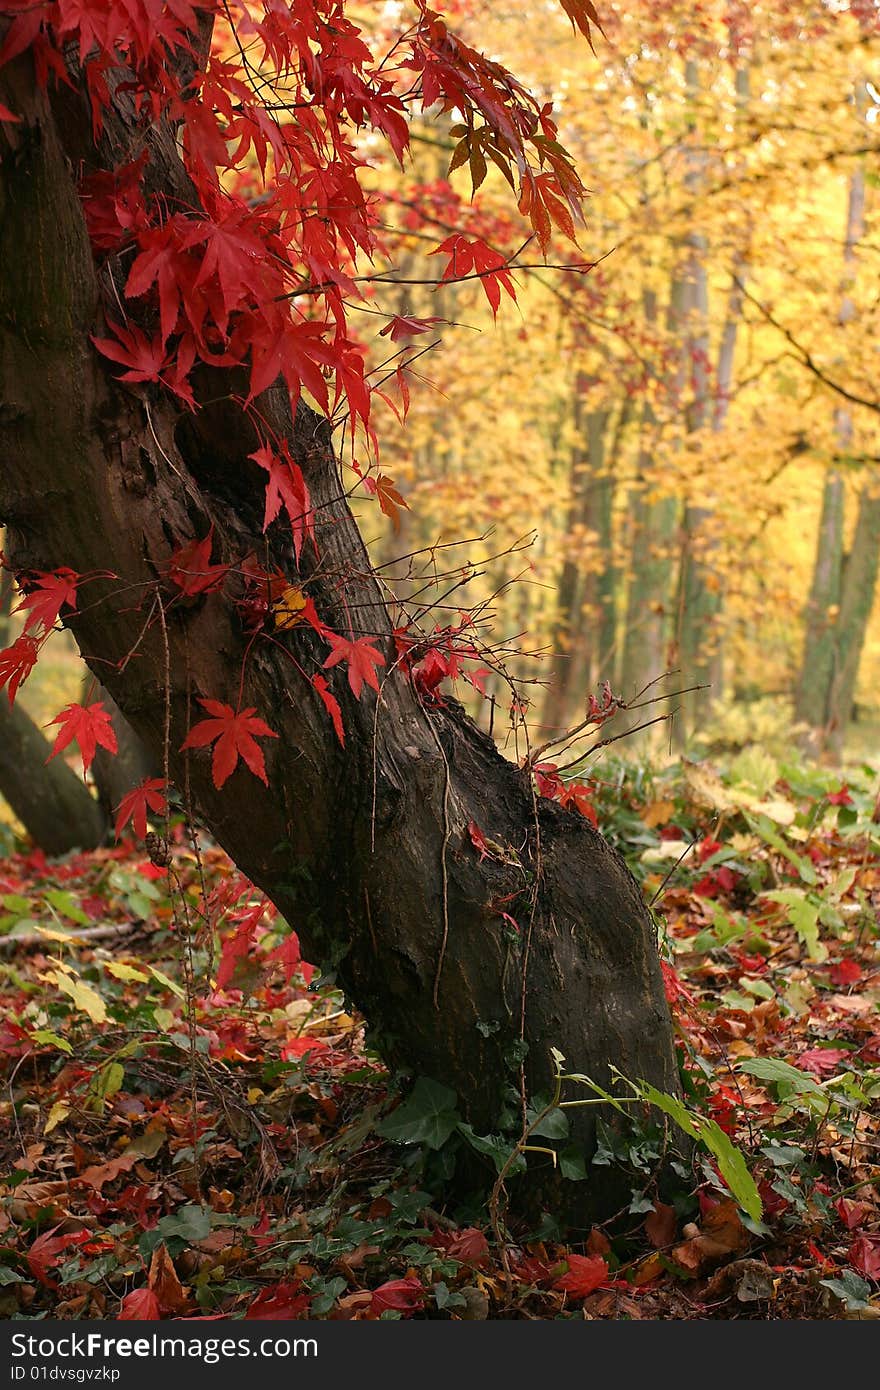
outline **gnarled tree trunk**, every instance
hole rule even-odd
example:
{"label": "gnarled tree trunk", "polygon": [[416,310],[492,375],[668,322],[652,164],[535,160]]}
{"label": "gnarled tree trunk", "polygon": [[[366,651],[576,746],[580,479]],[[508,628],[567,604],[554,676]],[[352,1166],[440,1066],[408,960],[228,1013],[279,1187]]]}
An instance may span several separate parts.
{"label": "gnarled tree trunk", "polygon": [[[132,143],[124,108],[107,125],[106,148],[94,148],[84,107],[72,92],[48,100],[36,90],[29,59],[0,70],[0,96],[24,121],[0,128],[0,369],[2,376],[0,511],[15,569],[113,570],[119,579],[90,581],[88,602],[66,617],[86,659],[152,753],[161,761],[167,701],[170,707],[169,767],[177,783],[188,782],[199,814],[241,869],[269,895],[299,934],[305,955],[331,969],[368,1020],[381,1054],[393,1064],[448,1084],[479,1133],[495,1128],[506,1087],[518,1080],[517,1046],[522,1032],[528,1092],[548,1090],[553,1046],[577,1069],[606,1084],[612,1066],[674,1092],[677,1075],[652,922],[620,856],[582,817],[533,797],[528,776],[503,758],[453,701],[425,708],[402,672],[392,670],[389,617],[343,492],[327,426],[302,404],[292,420],[286,390],[271,388],[258,402],[268,428],[287,438],[312,492],[320,562],[307,545],[297,572],[290,535],[277,523],[262,535],[263,473],[247,459],[260,442],[233,398],[244,383],[215,370],[202,382],[203,408],[189,415],[161,388],[127,388],[112,380],[88,339],[101,325],[99,287],[74,181],[73,166],[110,167]],[[300,578],[325,622],[347,635],[370,634],[389,659],[380,699],[353,700],[338,671],[327,672],[344,711],[346,742],[343,750],[314,691],[291,661],[316,670],[327,651],[313,631],[295,629],[249,645],[232,596],[220,591],[152,613],[171,552],[214,527],[214,561],[238,561],[251,550]],[[256,708],[280,737],[265,744],[269,791],[240,764],[221,792],[213,786],[207,753],[179,753],[201,696]],[[588,1182],[556,1192],[560,1216],[607,1216],[629,1189],[620,1173],[598,1167]],[[168,131],[146,132],[150,185],[178,195],[186,182]],[[472,820],[508,852],[482,863],[467,834]],[[585,1107],[573,1126],[588,1152],[593,1143],[594,1110]],[[518,920],[518,941],[504,934],[503,911]]]}

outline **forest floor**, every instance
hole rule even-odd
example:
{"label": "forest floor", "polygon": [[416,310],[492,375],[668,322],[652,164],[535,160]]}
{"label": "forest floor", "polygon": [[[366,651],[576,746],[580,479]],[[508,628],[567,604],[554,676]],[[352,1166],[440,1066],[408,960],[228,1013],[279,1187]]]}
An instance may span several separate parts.
{"label": "forest floor", "polygon": [[[656,1192],[657,1134],[608,1135],[597,1160],[624,1163],[632,1173],[632,1202],[615,1219],[566,1244],[551,1212],[530,1228],[509,1218],[501,1246],[484,1205],[447,1199],[442,1177],[450,1147],[462,1143],[451,1092],[430,1082],[402,1103],[338,991],[300,962],[297,940],[207,840],[197,850],[179,827],[171,872],[135,842],[54,862],[15,844],[0,862],[0,1316],[8,1318],[400,1318],[880,1318],[880,932],[880,824],[874,819],[878,776],[867,766],[847,776],[777,763],[751,749],[723,768],[683,763],[657,773],[623,761],[605,764],[585,803],[625,855],[654,905],[690,1109],[709,1120],[709,1147],[662,1202]],[[737,1146],[749,1171],[728,1190],[723,1159],[725,1135]],[[500,1167],[517,1137],[487,1136],[480,1150]]]}

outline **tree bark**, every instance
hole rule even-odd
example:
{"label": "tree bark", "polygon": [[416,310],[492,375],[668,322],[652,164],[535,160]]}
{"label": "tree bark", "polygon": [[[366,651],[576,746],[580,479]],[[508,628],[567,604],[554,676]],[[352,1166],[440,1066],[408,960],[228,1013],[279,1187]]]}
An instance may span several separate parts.
{"label": "tree bark", "polygon": [[[0,128],[0,265],[0,368],[2,375],[0,518],[7,525],[10,560],[17,571],[69,566],[78,573],[112,569],[119,581],[91,580],[88,603],[66,617],[86,659],[156,759],[168,759],[172,777],[243,872],[269,895],[300,935],[304,955],[328,968],[369,1021],[374,1042],[390,1065],[438,1080],[456,1090],[463,1115],[483,1134],[496,1128],[511,1086],[519,1083],[517,1048],[526,1042],[524,1081],[530,1096],[549,1089],[553,1046],[577,1069],[607,1084],[612,1066],[672,1092],[678,1089],[672,1035],[651,920],[623,860],[582,817],[533,796],[528,775],[505,760],[453,701],[423,707],[407,678],[392,666],[389,617],[347,504],[327,425],[302,404],[292,419],[286,390],[272,387],[257,403],[268,428],[286,438],[307,479],[315,511],[320,561],[306,545],[297,572],[290,535],[278,522],[262,535],[263,475],[247,458],[260,442],[235,400],[244,383],[214,368],[200,387],[206,404],[193,416],[159,388],[124,388],[104,370],[88,339],[100,327],[99,288],[71,170],[77,163],[113,165],[132,135],[121,97],[106,129],[109,148],[95,150],[82,101],[66,91],[48,101],[35,88],[29,60],[19,59],[0,71],[0,97],[24,119]],[[318,669],[327,651],[315,633],[295,629],[249,645],[232,596],[220,591],[166,610],[162,575],[172,552],[214,525],[214,560],[236,562],[252,550],[305,585],[325,623],[349,636],[369,634],[389,658],[380,698],[353,699],[338,669],[327,674],[345,712],[346,747],[341,748],[316,694],[296,668]],[[199,696],[256,708],[280,737],[265,744],[269,791],[240,764],[221,792],[213,787],[208,754],[177,751],[199,712]],[[595,1167],[587,1184],[567,1185],[537,1156],[532,1178],[570,1222],[606,1216],[629,1194],[628,1178],[619,1171]],[[186,183],[170,133],[151,127],[149,179],[173,200]],[[470,820],[507,851],[482,862],[468,836]],[[585,1106],[571,1128],[588,1155],[594,1144],[595,1111]],[[505,935],[502,911],[519,923],[516,941]]]}

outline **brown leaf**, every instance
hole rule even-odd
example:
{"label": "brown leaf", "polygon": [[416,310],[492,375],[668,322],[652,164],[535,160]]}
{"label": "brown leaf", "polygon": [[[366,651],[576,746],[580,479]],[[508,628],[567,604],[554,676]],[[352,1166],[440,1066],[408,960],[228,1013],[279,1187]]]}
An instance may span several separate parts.
{"label": "brown leaf", "polygon": [[611,1251],[611,1244],[607,1236],[599,1228],[593,1227],[586,1242],[586,1249],[588,1254],[605,1256]]}
{"label": "brown leaf", "polygon": [[89,1167],[80,1173],[76,1181],[92,1187],[95,1191],[100,1192],[105,1184],[114,1180],[123,1172],[128,1172],[139,1160],[140,1154],[129,1151],[103,1164],[95,1165]]}
{"label": "brown leaf", "polygon": [[187,1291],[181,1283],[164,1244],[160,1244],[153,1252],[148,1275],[148,1287],[154,1293],[161,1308],[166,1312],[178,1312],[188,1303]]}
{"label": "brown leaf", "polygon": [[701,1233],[673,1248],[672,1257],[678,1265],[693,1273],[699,1273],[703,1268],[719,1263],[728,1256],[743,1249],[747,1245],[748,1235],[743,1226],[735,1203],[729,1199],[718,1203],[703,1219]]}
{"label": "brown leaf", "polygon": [[671,1244],[675,1238],[676,1228],[676,1215],[673,1207],[658,1201],[654,1205],[654,1210],[647,1216],[644,1224],[647,1237],[653,1247],[658,1249]]}

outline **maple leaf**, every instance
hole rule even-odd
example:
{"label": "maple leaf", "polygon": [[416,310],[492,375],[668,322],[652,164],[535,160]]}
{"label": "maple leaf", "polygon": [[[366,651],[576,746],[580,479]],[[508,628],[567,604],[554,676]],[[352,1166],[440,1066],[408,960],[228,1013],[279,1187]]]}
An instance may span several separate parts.
{"label": "maple leaf", "polygon": [[325,677],[318,672],[311,679],[311,683],[319,696],[331,718],[339,742],[344,748],[345,740],[344,729],[341,708],[338,701],[329,688]]}
{"label": "maple leaf", "polygon": [[185,595],[191,597],[216,591],[220,588],[229,570],[229,565],[211,565],[211,556],[213,537],[213,524],[208,533],[201,541],[193,540],[173,553],[169,561],[169,577]]}
{"label": "maple leaf", "polygon": [[395,532],[399,532],[401,523],[400,508],[409,509],[408,504],[394,484],[392,479],[384,474],[379,474],[375,481],[375,494],[378,499],[381,511],[391,520]]}
{"label": "maple leaf", "polygon": [[144,1287],[132,1291],[123,1297],[116,1320],[160,1320],[161,1314],[158,1300],[154,1292],[149,1287]]}
{"label": "maple leaf", "polygon": [[285,978],[285,982],[288,986],[297,971],[300,967],[307,984],[310,982],[310,974],[312,967],[302,962],[300,945],[297,933],[291,930],[288,935],[281,944],[273,949],[266,957],[267,961],[280,966]]}
{"label": "maple leaf", "polygon": [[309,491],[301,470],[290,456],[284,444],[280,455],[265,445],[248,456],[270,474],[267,482],[263,531],[277,518],[283,504],[292,525],[295,556],[298,564],[304,538],[310,536],[314,541],[314,516],[312,511]]}
{"label": "maple leaf", "polygon": [[392,342],[403,341],[423,333],[430,331],[433,325],[447,322],[443,319],[435,316],[424,318],[419,318],[412,316],[394,315],[380,332],[379,336],[388,336]]}
{"label": "maple leaf", "polygon": [[554,1287],[563,1290],[574,1298],[584,1298],[601,1286],[607,1279],[609,1274],[607,1262],[602,1256],[580,1256],[570,1253],[567,1257],[568,1271],[556,1281]]}
{"label": "maple leaf", "polygon": [[105,357],[129,369],[118,379],[132,383],[161,381],[161,372],[169,364],[162,338],[158,336],[151,339],[135,324],[125,326],[108,320],[108,326],[118,340],[92,337],[93,344]]}
{"label": "maple leaf", "polygon": [[18,690],[30,674],[37,660],[39,649],[36,639],[23,633],[7,648],[0,652],[0,691],[6,686],[10,706],[13,705]]}
{"label": "maple leaf", "polygon": [[596,28],[604,35],[597,11],[590,0],[560,0],[562,7],[571,21],[573,30],[579,30],[589,43],[591,48],[595,52],[592,39],[591,26]]}
{"label": "maple leaf", "polygon": [[224,940],[216,980],[217,990],[225,989],[233,979],[237,965],[248,954],[255,935],[270,905],[265,897],[240,912],[232,915],[232,920],[237,924],[235,930]]}
{"label": "maple leaf", "polygon": [[17,116],[7,107],[2,103],[0,103],[0,122],[20,123],[21,117]]}
{"label": "maple leaf", "polygon": [[27,1253],[27,1262],[30,1269],[39,1282],[48,1288],[54,1288],[58,1285],[49,1278],[49,1271],[57,1265],[62,1252],[69,1248],[85,1232],[81,1231],[55,1235],[60,1227],[56,1226],[35,1239]]}
{"label": "maple leaf", "polygon": [[112,754],[116,754],[118,750],[117,738],[108,712],[104,710],[103,701],[97,701],[86,707],[76,703],[69,704],[49,723],[61,726],[47,762],[59,754],[73,741],[78,744],[82,758],[84,773],[88,771],[99,745]]}
{"label": "maple leaf", "polygon": [[254,775],[268,785],[263,754],[255,739],[278,736],[256,714],[255,706],[237,712],[230,706],[215,700],[200,698],[199,702],[211,717],[202,720],[191,728],[181,747],[181,751],[215,744],[212,759],[212,781],[219,791],[234,770],[240,756]]}
{"label": "maple leaf", "polygon": [[166,815],[168,808],[165,792],[166,785],[164,779],[158,777],[146,779],[139,785],[124,796],[117,807],[117,816],[115,824],[115,834],[118,841],[125,825],[130,821],[135,835],[140,839],[145,839],[147,832],[147,810],[159,815]]}
{"label": "maple leaf", "polygon": [[478,238],[469,239],[462,234],[456,233],[447,238],[429,254],[446,254],[449,258],[442,275],[441,282],[453,282],[474,276],[479,278],[495,317],[500,306],[502,286],[512,300],[516,301],[516,294],[506,258]]}
{"label": "maple leaf", "polygon": [[333,667],[343,660],[347,663],[349,685],[354,696],[359,699],[365,682],[378,692],[379,686],[376,667],[385,665],[385,657],[372,645],[369,637],[363,637],[353,640],[344,638],[332,633],[327,633],[326,638],[333,649],[323,664],[325,668]]}
{"label": "maple leaf", "polygon": [[30,583],[15,611],[27,610],[27,615],[22,629],[26,633],[39,624],[47,631],[51,630],[57,621],[62,607],[76,608],[77,596],[77,587],[81,577],[66,566],[53,572],[39,575]]}

